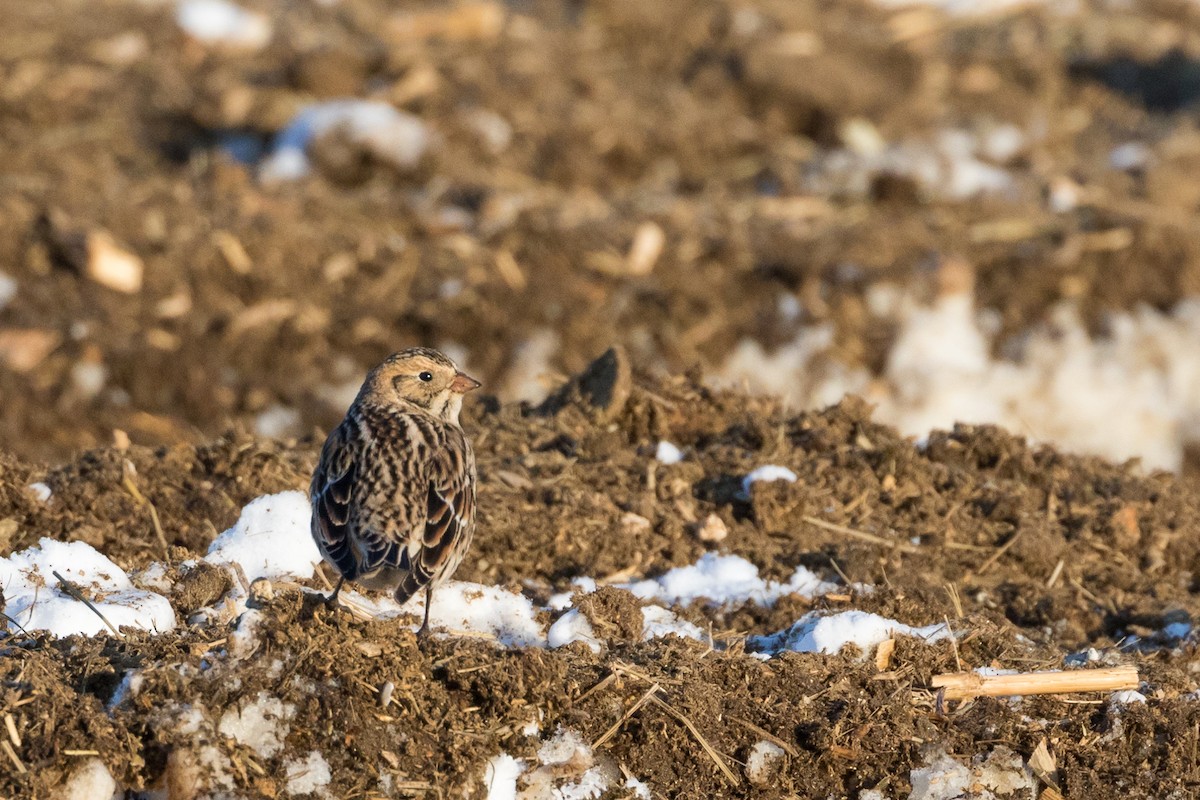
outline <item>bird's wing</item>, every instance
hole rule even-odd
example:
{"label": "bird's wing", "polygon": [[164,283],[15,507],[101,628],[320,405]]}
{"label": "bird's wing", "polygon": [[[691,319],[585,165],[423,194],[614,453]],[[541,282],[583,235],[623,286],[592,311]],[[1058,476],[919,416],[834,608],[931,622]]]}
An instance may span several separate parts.
{"label": "bird's wing", "polygon": [[344,578],[353,579],[360,573],[358,559],[353,543],[354,533],[352,528],[353,512],[352,504],[355,481],[358,473],[358,441],[357,430],[350,419],[346,419],[330,435],[324,445],[311,487],[313,509],[312,533],[323,555],[336,566]]}
{"label": "bird's wing", "polygon": [[418,548],[410,546],[406,555],[408,574],[397,591],[397,599],[402,594],[410,595],[453,570],[468,544],[475,513],[475,489],[473,456],[461,430],[448,428],[445,443],[431,455],[425,497],[425,521]]}

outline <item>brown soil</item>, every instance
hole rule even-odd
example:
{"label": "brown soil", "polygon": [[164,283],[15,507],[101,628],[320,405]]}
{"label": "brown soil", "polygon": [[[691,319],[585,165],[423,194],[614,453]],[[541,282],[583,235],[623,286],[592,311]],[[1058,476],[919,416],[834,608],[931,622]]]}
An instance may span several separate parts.
{"label": "brown soil", "polygon": [[[148,445],[200,441],[279,402],[301,413],[299,431],[331,427],[343,410],[325,388],[352,380],[403,342],[458,343],[492,389],[501,391],[524,342],[551,330],[559,341],[550,366],[570,374],[615,342],[623,342],[639,366],[674,371],[717,364],[747,335],[773,348],[815,320],[835,323],[838,359],[878,367],[891,325],[868,310],[863,293],[878,281],[922,285],[941,257],[965,257],[977,273],[976,296],[1014,335],[1041,319],[1050,302],[1073,296],[1097,330],[1109,309],[1166,308],[1200,288],[1200,241],[1190,221],[1200,199],[1200,142],[1187,116],[1162,113],[1161,85],[1186,84],[1200,10],[1172,3],[1063,16],[1035,12],[952,22],[927,9],[890,13],[866,4],[779,0],[747,6],[710,0],[665,4],[536,2],[514,5],[500,31],[427,39],[396,34],[392,4],[352,0],[274,15],[280,35],[260,53],[208,50],[185,40],[166,9],[115,0],[76,8],[7,0],[0,37],[0,148],[0,268],[18,281],[18,298],[0,313],[0,334],[37,331],[18,359],[0,358],[0,445],[22,456],[54,460],[110,441],[113,427]],[[835,184],[819,195],[803,195],[810,166],[857,119],[867,119],[889,140],[928,139],[938,129],[984,119],[1041,132],[1008,162],[1018,186],[1004,198],[948,204],[903,178],[882,179],[867,195]],[[414,172],[399,174],[349,153],[309,180],[268,189],[218,147],[221,134],[238,133],[264,144],[303,102],[345,95],[388,99],[426,120],[441,140]],[[80,242],[100,230],[145,261],[145,282],[129,295],[86,278]],[[623,259],[640,224],[660,225],[666,246],[648,275],[624,275]],[[1084,187],[1076,210],[1052,214],[1043,196],[1060,177]],[[1152,155],[1142,168],[1116,173],[1107,153],[1127,141],[1143,142]],[[71,376],[79,363],[108,370],[99,393]],[[497,115],[512,131],[508,137],[489,140],[479,126]],[[798,320],[779,313],[783,294],[800,301]]]}
{"label": "brown soil", "polygon": [[[703,379],[746,336],[775,348],[816,320],[834,323],[839,359],[878,369],[893,331],[864,298],[880,281],[932,293],[937,262],[960,257],[974,270],[976,302],[998,312],[1006,349],[1057,300],[1074,297],[1097,332],[1111,309],[1169,308],[1200,289],[1200,145],[1185,92],[1200,50],[1200,9],[1173,1],[950,20],[934,11],[803,0],[508,3],[500,30],[426,38],[397,34],[396,15],[455,16],[451,4],[362,1],[250,6],[270,12],[280,35],[257,54],[205,48],[182,37],[168,7],[112,0],[52,4],[0,1],[0,268],[19,288],[0,318],[0,554],[50,538],[85,540],[128,569],[167,559],[178,584],[171,599],[181,620],[228,588],[225,573],[183,568],[259,494],[306,487],[321,436],[343,413],[335,391],[402,344],[460,345],[493,393],[507,399],[522,346],[546,330],[558,337],[551,369],[578,376],[537,408],[484,397],[464,411],[480,464],[479,535],[457,578],[507,586],[542,602],[581,575],[628,580],[692,563],[709,548],[743,555],[776,579],[799,566],[878,589],[754,607],[676,609],[714,639],[639,641],[640,605],[621,589],[604,588],[581,605],[608,649],[505,650],[465,637],[419,643],[400,622],[355,622],[283,586],[263,605],[257,650],[233,654],[224,627],[60,641],[15,635],[0,643],[0,712],[16,729],[0,759],[0,797],[48,798],[90,750],[130,787],[214,785],[203,761],[214,747],[238,796],[283,797],[289,761],[319,749],[333,768],[333,797],[481,796],[484,762],[501,751],[534,762],[540,739],[520,733],[535,718],[545,734],[571,727],[591,743],[617,725],[596,758],[649,783],[657,797],[854,797],[865,788],[907,798],[911,771],[940,749],[965,761],[1004,746],[1026,758],[1047,739],[1066,798],[1188,797],[1200,790],[1194,644],[1159,642],[1157,630],[1200,615],[1200,495],[1194,481],[1063,454],[985,426],[935,433],[921,449],[874,422],[856,399],[820,412],[794,413],[772,400],[710,390]],[[808,172],[856,120],[869,120],[887,140],[920,139],[983,119],[1044,131],[1007,162],[1018,182],[1010,197],[950,203],[903,177],[814,191]],[[312,178],[271,189],[219,148],[227,132],[264,145],[305,102],[339,96],[379,97],[422,117],[440,141],[413,171],[391,170],[336,140],[322,142]],[[1051,668],[1086,648],[1140,668],[1149,702],[1114,711],[1098,697],[985,700],[936,709],[929,677],[962,667]],[[763,663],[743,654],[746,636],[779,631],[810,610],[854,607],[917,625],[949,620],[958,646],[901,641],[884,673],[868,658],[790,654]],[[281,751],[266,759],[220,733],[218,719],[263,694],[295,708]],[[145,262],[145,283],[124,294],[87,277],[85,243],[101,230]],[[629,275],[626,255],[645,222],[660,226],[666,246],[647,274]],[[290,440],[250,436],[256,415],[278,403],[300,412]],[[751,783],[743,764],[764,737],[786,750],[770,785]],[[792,468],[799,480],[740,489],[745,473],[768,462]],[[1076,209],[1054,214],[1044,197],[1064,177],[1084,189]],[[1111,170],[1109,152],[1134,140],[1152,153],[1140,169]],[[138,669],[141,688],[111,711],[106,707],[123,676]],[[652,458],[659,438],[680,445],[687,458],[667,467]],[[729,531],[719,544],[701,542],[696,531],[714,513]],[[779,312],[781,295],[799,301],[798,320]],[[79,369],[107,370],[97,392]],[[626,713],[656,683],[660,699]],[[40,480],[53,490],[45,503],[28,488]],[[497,142],[492,114],[512,129]]]}
{"label": "brown soil", "polygon": [[[422,645],[398,622],[358,622],[285,588],[264,605],[255,652],[232,654],[224,628],[191,628],[170,636],[56,641],[14,636],[5,647],[6,701],[21,734],[25,775],[6,774],[2,791],[13,796],[44,796],[71,765],[64,750],[97,749],[117,776],[135,786],[194,779],[207,744],[225,754],[236,790],[251,796],[281,796],[288,762],[320,749],[334,769],[334,796],[386,796],[382,776],[413,791],[480,792],[484,763],[500,751],[532,760],[540,742],[519,732],[536,716],[547,736],[563,725],[596,740],[655,682],[667,707],[649,703],[624,721],[597,754],[649,783],[661,797],[853,796],[866,787],[906,798],[910,772],[936,747],[966,759],[1003,745],[1026,757],[1047,738],[1067,797],[1121,798],[1120,780],[1142,775],[1148,797],[1196,788],[1193,729],[1200,721],[1189,645],[1174,650],[1127,639],[1200,614],[1193,576],[1200,549],[1200,493],[1174,479],[1034,448],[996,429],[964,429],[935,436],[923,451],[869,420],[868,409],[853,399],[821,413],[791,414],[768,401],[711,392],[683,379],[664,383],[636,382],[615,423],[596,422],[590,409],[572,403],[553,415],[472,407],[482,483],[480,533],[459,578],[513,586],[541,599],[579,573],[651,575],[692,562],[704,551],[691,522],[716,512],[730,529],[721,549],[744,555],[776,577],[803,563],[835,582],[839,574],[880,587],[873,593],[727,609],[696,606],[680,612],[712,631],[716,647],[672,638],[641,644],[639,603],[621,589],[603,589],[580,606],[609,645],[599,656],[579,644],[558,651],[498,649],[489,642],[451,637]],[[310,444],[236,458],[248,445],[222,444],[155,455],[133,449],[126,456],[163,468],[139,471],[147,498],[164,498],[159,510],[174,564],[205,545],[194,531],[224,528],[237,517],[236,504],[169,503],[170,492],[186,482],[233,486],[246,493],[304,486]],[[964,666],[1061,667],[1064,655],[1091,647],[1140,668],[1150,702],[1118,712],[1071,698],[975,701],[937,712],[928,688],[931,675]],[[16,520],[15,546],[27,545],[35,532],[96,528],[145,533],[97,540],[120,565],[136,566],[156,556],[144,508],[118,500],[119,486],[99,495],[110,516],[98,523],[93,488],[103,471],[84,467],[125,457],[107,449],[46,475],[55,493],[45,506],[29,502],[20,489],[36,473],[17,463],[5,470],[0,518]],[[863,608],[919,625],[948,619],[960,636],[956,647],[901,641],[886,673],[849,650],[838,657],[791,654],[763,663],[742,654],[745,636],[779,630],[811,608]],[[261,691],[296,709],[281,752],[266,759],[216,732],[222,713],[255,701]],[[754,786],[741,765],[763,732],[784,743],[788,753],[774,785]],[[740,475],[767,462],[795,469],[797,483],[756,484],[748,502],[736,494]],[[203,572],[191,571],[172,598],[182,618],[216,592]],[[141,689],[110,714],[104,706],[127,670],[140,669]],[[651,447],[661,436],[680,444],[688,458],[673,467],[655,463]],[[737,782],[725,777],[670,708],[688,718],[728,765]],[[856,540],[805,522],[809,516],[881,537],[879,544]],[[631,510],[652,521],[631,537],[621,518]],[[183,728],[180,708],[200,709],[199,723]],[[393,707],[378,704],[384,682],[394,684]],[[1046,579],[1064,562],[1052,589]]]}

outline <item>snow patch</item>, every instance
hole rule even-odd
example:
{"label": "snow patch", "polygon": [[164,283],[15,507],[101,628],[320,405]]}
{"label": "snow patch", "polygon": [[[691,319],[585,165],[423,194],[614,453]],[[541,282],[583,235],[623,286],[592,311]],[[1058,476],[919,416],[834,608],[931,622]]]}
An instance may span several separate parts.
{"label": "snow patch", "polygon": [[706,553],[692,566],[673,568],[657,578],[617,586],[627,589],[643,600],[658,600],[668,604],[679,603],[686,605],[700,599],[706,599],[715,605],[733,605],[750,601],[767,606],[773,605],[781,597],[796,594],[810,597],[837,590],[838,585],[824,581],[804,567],[797,567],[791,578],[785,583],[761,579],[754,564],[738,556]]}
{"label": "snow patch", "polygon": [[639,800],[652,800],[651,792],[648,785],[641,781],[631,776],[626,779],[623,788],[633,791],[633,797]]}
{"label": "snow patch", "polygon": [[289,491],[257,498],[244,507],[236,525],[224,532],[210,545],[205,561],[215,565],[240,565],[248,582],[261,578],[312,578],[316,566],[322,559],[310,532],[311,506],[305,492]]}
{"label": "snow patch", "polygon": [[269,758],[279,753],[290,727],[287,721],[294,715],[295,707],[290,704],[285,704],[278,698],[259,691],[255,699],[240,709],[228,709],[222,717],[217,729],[220,734],[234,738],[238,742],[251,748],[262,757]]}
{"label": "snow patch", "polygon": [[752,485],[756,482],[770,482],[782,480],[793,484],[797,479],[796,473],[785,467],[777,465],[765,465],[755,469],[745,476],[742,483],[742,490],[744,494],[749,495]]}
{"label": "snow patch", "polygon": [[[703,642],[710,641],[703,630],[694,624],[680,619],[668,609],[653,605],[642,606],[643,621],[642,640],[646,641],[671,635],[675,635]],[[547,643],[550,648],[558,649],[577,641],[583,641],[593,653],[599,653],[607,641],[596,636],[593,628],[588,619],[577,609],[572,609],[557,620],[550,628],[547,635]]]}
{"label": "snow patch", "polygon": [[105,764],[98,758],[92,757],[87,759],[73,771],[69,779],[58,796],[61,800],[108,800],[119,796],[117,783]]}
{"label": "snow patch", "polygon": [[952,200],[964,200],[981,195],[1009,193],[1014,189],[1014,178],[1008,170],[989,162],[1008,160],[994,156],[1018,152],[1024,144],[1024,134],[1018,129],[1010,131],[1007,126],[997,135],[996,130],[977,133],[963,129],[944,129],[930,139],[909,139],[899,142],[862,147],[859,142],[865,138],[860,130],[847,137],[847,147],[823,152],[814,163],[809,180],[809,188],[819,194],[849,193],[861,196],[867,194],[872,183],[878,175],[897,175],[911,179],[930,195]]}
{"label": "snow patch", "polygon": [[760,740],[752,747],[746,764],[746,776],[753,785],[767,785],[773,778],[777,768],[776,763],[784,757],[785,751],[777,745],[765,740]]}
{"label": "snow patch", "polygon": [[121,705],[127,700],[137,696],[144,682],[144,678],[140,670],[135,669],[127,671],[108,702],[107,707],[110,713]]}
{"label": "snow patch", "polygon": [[1070,451],[1096,455],[1118,461],[1140,456],[1146,468],[1179,471],[1186,442],[1200,441],[1200,298],[1184,300],[1168,315],[1147,307],[1109,316],[1108,336],[1092,339],[1074,306],[1066,302],[1052,310],[1050,322],[1027,331],[1013,356],[995,359],[996,329],[990,316],[974,308],[971,292],[948,292],[926,306],[906,296],[891,297],[882,289],[871,294],[874,315],[894,320],[899,329],[879,380],[862,369],[850,369],[833,361],[830,331],[825,326],[801,328],[795,340],[768,355],[755,341],[745,341],[736,348],[719,372],[722,384],[747,384],[753,392],[776,394],[801,407],[818,408],[838,401],[847,393],[857,393],[876,406],[875,418],[910,436],[925,437],[935,428],[948,429],[955,423],[993,423]]}
{"label": "snow patch", "polygon": [[547,606],[552,610],[563,610],[571,607],[573,597],[576,591],[588,594],[596,591],[597,585],[596,580],[590,577],[584,576],[572,579],[571,584],[575,588],[571,591],[554,594],[549,598]]}
{"label": "snow patch", "polygon": [[675,464],[683,460],[684,455],[680,448],[668,441],[659,441],[656,450],[655,457],[658,462],[668,465]]}
{"label": "snow patch", "polygon": [[311,751],[305,759],[293,759],[286,762],[284,766],[287,783],[286,791],[289,795],[298,796],[318,793],[322,796],[328,796],[325,788],[332,780],[330,765],[319,751]]}
{"label": "snow patch", "polygon": [[340,133],[378,159],[400,169],[408,169],[417,164],[431,144],[432,136],[424,121],[385,102],[354,99],[339,99],[311,105],[304,109],[277,135],[272,152],[260,167],[260,177],[266,182],[279,182],[299,179],[309,174],[311,168],[306,149],[317,138],[335,132]]}
{"label": "snow patch", "polygon": [[1110,705],[1117,706],[1139,704],[1143,704],[1147,702],[1147,698],[1142,693],[1132,690],[1125,690],[1112,693],[1109,700]]}
{"label": "snow patch", "polygon": [[1031,771],[1017,754],[1003,746],[998,746],[985,756],[979,755],[973,758],[970,767],[939,749],[925,755],[925,766],[910,770],[911,791],[908,800],[952,800],[966,796],[990,800],[1000,797],[1035,796],[1037,783]]}
{"label": "snow patch", "polygon": [[648,641],[670,635],[675,635],[703,642],[710,642],[707,634],[697,626],[690,622],[681,619],[668,609],[653,605],[647,605],[642,608],[643,618],[643,640]]}
{"label": "snow patch", "polygon": [[[439,628],[453,632],[482,634],[492,638],[505,647],[544,646],[546,636],[537,618],[537,610],[528,598],[501,588],[466,582],[450,581],[435,587],[429,625],[436,633]],[[409,613],[424,617],[424,592],[401,606],[390,598],[369,598],[355,591],[344,589],[341,596],[365,612],[384,619]]]}
{"label": "snow patch", "polygon": [[526,786],[521,793],[522,800],[589,800],[600,797],[608,788],[609,776],[603,768],[595,763],[594,754],[578,732],[569,728],[559,727],[554,735],[543,743],[538,752],[539,767],[524,776]]}
{"label": "snow patch", "polygon": [[563,647],[577,641],[583,641],[593,653],[599,653],[603,647],[604,641],[596,637],[594,630],[588,619],[577,609],[572,609],[557,620],[551,626],[547,635],[547,642],[548,646],[555,649]]}
{"label": "snow patch", "polygon": [[270,22],[262,15],[248,11],[226,0],[181,0],[176,9],[176,22],[183,31],[197,41],[212,45],[224,45],[255,50],[265,46],[270,40],[272,33]]}
{"label": "snow patch", "polygon": [[517,780],[524,771],[524,765],[522,761],[514,758],[506,753],[501,753],[489,760],[486,766],[484,781],[488,791],[486,800],[517,800]]}
{"label": "snow patch", "polygon": [[814,611],[806,614],[789,628],[771,635],[748,637],[747,645],[758,651],[774,655],[786,651],[821,653],[833,655],[849,644],[855,644],[865,655],[883,641],[898,635],[913,636],[932,643],[950,635],[944,623],[921,627],[914,627],[864,611],[851,610],[829,615]]}
{"label": "snow patch", "polygon": [[83,596],[118,630],[124,626],[159,632],[171,631],[175,626],[175,616],[167,597],[135,588],[126,573],[106,557],[84,542],[62,542],[43,537],[37,545],[0,560],[0,583],[7,601],[6,612],[14,620],[7,623],[10,633],[19,631],[17,623],[27,631],[46,631],[59,638],[76,634],[92,635],[111,631],[97,614],[62,588],[55,572],[77,587]]}

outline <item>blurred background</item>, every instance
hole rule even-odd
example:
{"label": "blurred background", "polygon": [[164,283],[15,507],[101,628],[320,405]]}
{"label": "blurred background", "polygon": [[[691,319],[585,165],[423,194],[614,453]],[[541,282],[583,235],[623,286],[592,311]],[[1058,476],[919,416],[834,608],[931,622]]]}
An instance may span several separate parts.
{"label": "blurred background", "polygon": [[825,405],[852,391],[878,405],[877,417],[916,437],[958,421],[993,422],[1060,447],[1192,473],[1200,462],[1200,130],[1200,4],[1189,2],[818,2],[814,0],[499,0],[401,3],[364,0],[93,0],[46,3],[0,0],[0,450],[51,463],[114,440],[153,445],[200,440],[233,426],[283,439],[326,429],[339,419],[367,369],[391,351],[418,343],[444,348],[503,401],[532,400],[616,342],[645,374],[697,369],[708,382],[785,395],[797,408]]}

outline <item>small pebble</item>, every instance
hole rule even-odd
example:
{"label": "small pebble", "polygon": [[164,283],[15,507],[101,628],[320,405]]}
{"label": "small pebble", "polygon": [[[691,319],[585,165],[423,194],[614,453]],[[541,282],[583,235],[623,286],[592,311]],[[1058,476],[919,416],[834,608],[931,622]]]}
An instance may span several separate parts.
{"label": "small pebble", "polygon": [[711,543],[723,541],[728,535],[728,531],[727,527],[721,518],[715,514],[709,514],[705,519],[697,528],[697,536],[701,541]]}
{"label": "small pebble", "polygon": [[655,456],[656,460],[667,465],[675,464],[683,460],[684,455],[680,448],[668,441],[663,440],[658,443]]}

